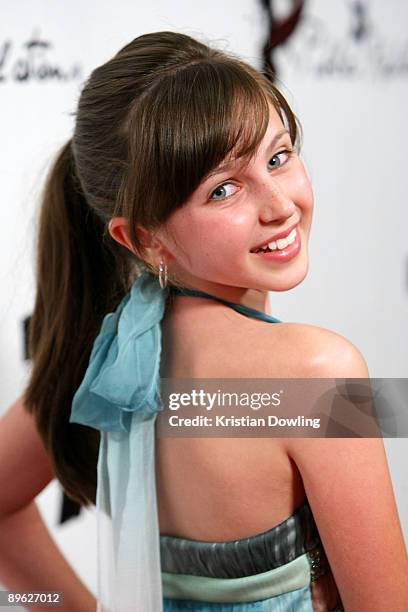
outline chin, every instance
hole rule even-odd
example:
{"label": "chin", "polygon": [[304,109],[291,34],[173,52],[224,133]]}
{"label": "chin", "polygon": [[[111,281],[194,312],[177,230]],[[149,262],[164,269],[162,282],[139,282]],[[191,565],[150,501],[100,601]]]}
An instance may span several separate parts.
{"label": "chin", "polygon": [[282,271],[282,275],[280,278],[276,276],[269,281],[264,288],[264,290],[275,292],[281,292],[288,291],[296,287],[301,284],[307,275],[309,266],[308,265],[308,259],[303,265],[298,265],[296,269],[286,273]]}
{"label": "chin", "polygon": [[301,284],[304,279],[304,277],[303,277],[292,283],[286,283],[286,284],[279,287],[274,286],[274,287],[269,289],[269,291],[278,292],[290,291],[290,290],[295,288],[296,287],[300,284]]}

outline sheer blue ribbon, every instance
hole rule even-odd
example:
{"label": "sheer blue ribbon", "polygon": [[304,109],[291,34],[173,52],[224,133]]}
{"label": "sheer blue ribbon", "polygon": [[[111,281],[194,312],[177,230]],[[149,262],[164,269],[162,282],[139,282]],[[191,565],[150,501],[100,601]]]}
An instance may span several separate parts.
{"label": "sheer blue ribbon", "polygon": [[146,612],[161,612],[162,598],[159,536],[155,479],[155,419],[162,406],[160,391],[161,323],[164,314],[168,290],[161,289],[157,279],[148,272],[143,272],[114,312],[106,315],[93,346],[85,376],[73,399],[70,422],[89,426],[101,432],[97,471],[98,569],[98,611],[120,612],[139,610]]}
{"label": "sheer blue ribbon", "polygon": [[160,388],[161,321],[164,315],[167,290],[161,289],[156,278],[145,271],[137,280],[114,312],[106,315],[99,334],[95,340],[85,376],[73,399],[70,422],[80,423],[104,431],[130,431],[130,412],[139,411],[142,418],[151,418],[161,405]]}

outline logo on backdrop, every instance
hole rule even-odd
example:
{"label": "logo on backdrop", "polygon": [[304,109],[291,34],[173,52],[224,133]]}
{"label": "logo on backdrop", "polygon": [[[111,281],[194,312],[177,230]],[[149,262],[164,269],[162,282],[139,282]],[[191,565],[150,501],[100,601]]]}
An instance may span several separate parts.
{"label": "logo on backdrop", "polygon": [[277,17],[273,7],[274,3],[273,0],[260,0],[261,4],[267,15],[268,26],[268,36],[262,50],[263,64],[262,69],[273,82],[277,73],[277,68],[274,59],[274,55],[277,48],[285,44],[295,30],[299,23],[302,11],[306,0],[291,0],[291,4],[290,11],[283,17]]}
{"label": "logo on backdrop", "polygon": [[51,41],[45,39],[35,32],[27,41],[21,43],[8,39],[0,42],[0,85],[9,82],[25,83],[28,82],[46,82],[53,81],[66,82],[81,79],[82,75],[82,69],[79,61],[66,66],[51,56],[55,47]]}
{"label": "logo on backdrop", "polygon": [[[269,31],[267,40],[263,48],[263,66],[267,73],[279,74],[283,67],[293,70],[299,74],[324,79],[343,77],[352,80],[367,77],[386,80],[408,78],[408,36],[400,25],[408,15],[408,9],[401,4],[386,7],[386,3],[376,4],[361,0],[347,0],[333,4],[329,18],[323,16],[324,11],[319,12],[318,8],[314,8],[313,12],[306,10],[307,4],[306,0],[286,0],[286,16],[278,18],[274,17],[277,7],[282,7],[282,2],[270,0],[260,0],[262,8],[268,12]],[[386,19],[393,26],[391,31],[383,17],[387,16],[393,10],[392,19]],[[399,17],[394,11],[405,11]]]}

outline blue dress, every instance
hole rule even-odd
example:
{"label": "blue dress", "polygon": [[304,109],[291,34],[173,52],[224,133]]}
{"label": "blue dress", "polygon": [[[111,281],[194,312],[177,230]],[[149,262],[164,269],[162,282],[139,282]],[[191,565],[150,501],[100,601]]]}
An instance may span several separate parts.
{"label": "blue dress", "polygon": [[[290,517],[267,531],[247,538],[222,542],[208,542],[161,535],[160,542],[164,612],[183,612],[189,610],[197,612],[310,612],[317,609],[321,612],[344,610],[328,563],[308,501],[306,500]],[[241,314],[272,323],[279,323],[278,319],[252,308],[216,297],[202,291],[172,287],[171,292],[180,295],[211,298],[226,304]]]}

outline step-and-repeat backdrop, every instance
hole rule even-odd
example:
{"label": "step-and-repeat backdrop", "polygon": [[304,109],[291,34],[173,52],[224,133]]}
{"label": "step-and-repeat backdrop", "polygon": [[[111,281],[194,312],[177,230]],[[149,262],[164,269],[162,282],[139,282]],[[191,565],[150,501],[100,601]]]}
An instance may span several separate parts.
{"label": "step-and-repeat backdrop", "polygon": [[[48,0],[2,0],[0,27],[0,191],[1,195],[0,252],[1,299],[0,306],[0,415],[19,394],[26,380],[29,366],[25,349],[25,333],[34,298],[34,234],[41,189],[52,155],[71,136],[75,106],[84,80],[93,68],[105,61],[133,38],[148,31],[171,30],[187,33],[234,52],[259,68],[270,67],[275,71],[276,80],[294,108],[304,128],[303,156],[314,185],[316,200],[310,244],[310,269],[304,282],[290,292],[271,295],[274,311],[281,320],[304,322],[329,328],[349,338],[365,354],[371,377],[408,377],[408,262],[406,229],[408,218],[405,144],[408,140],[407,104],[408,100],[408,4],[402,0],[281,0],[234,0],[197,2],[158,0],[148,3],[100,0],[59,2]],[[63,495],[55,480],[37,498],[44,518],[59,545],[91,590],[96,591],[96,558],[95,525],[93,512],[79,512]],[[408,490],[403,468],[404,439],[386,439],[386,446],[404,532],[408,537]]]}

